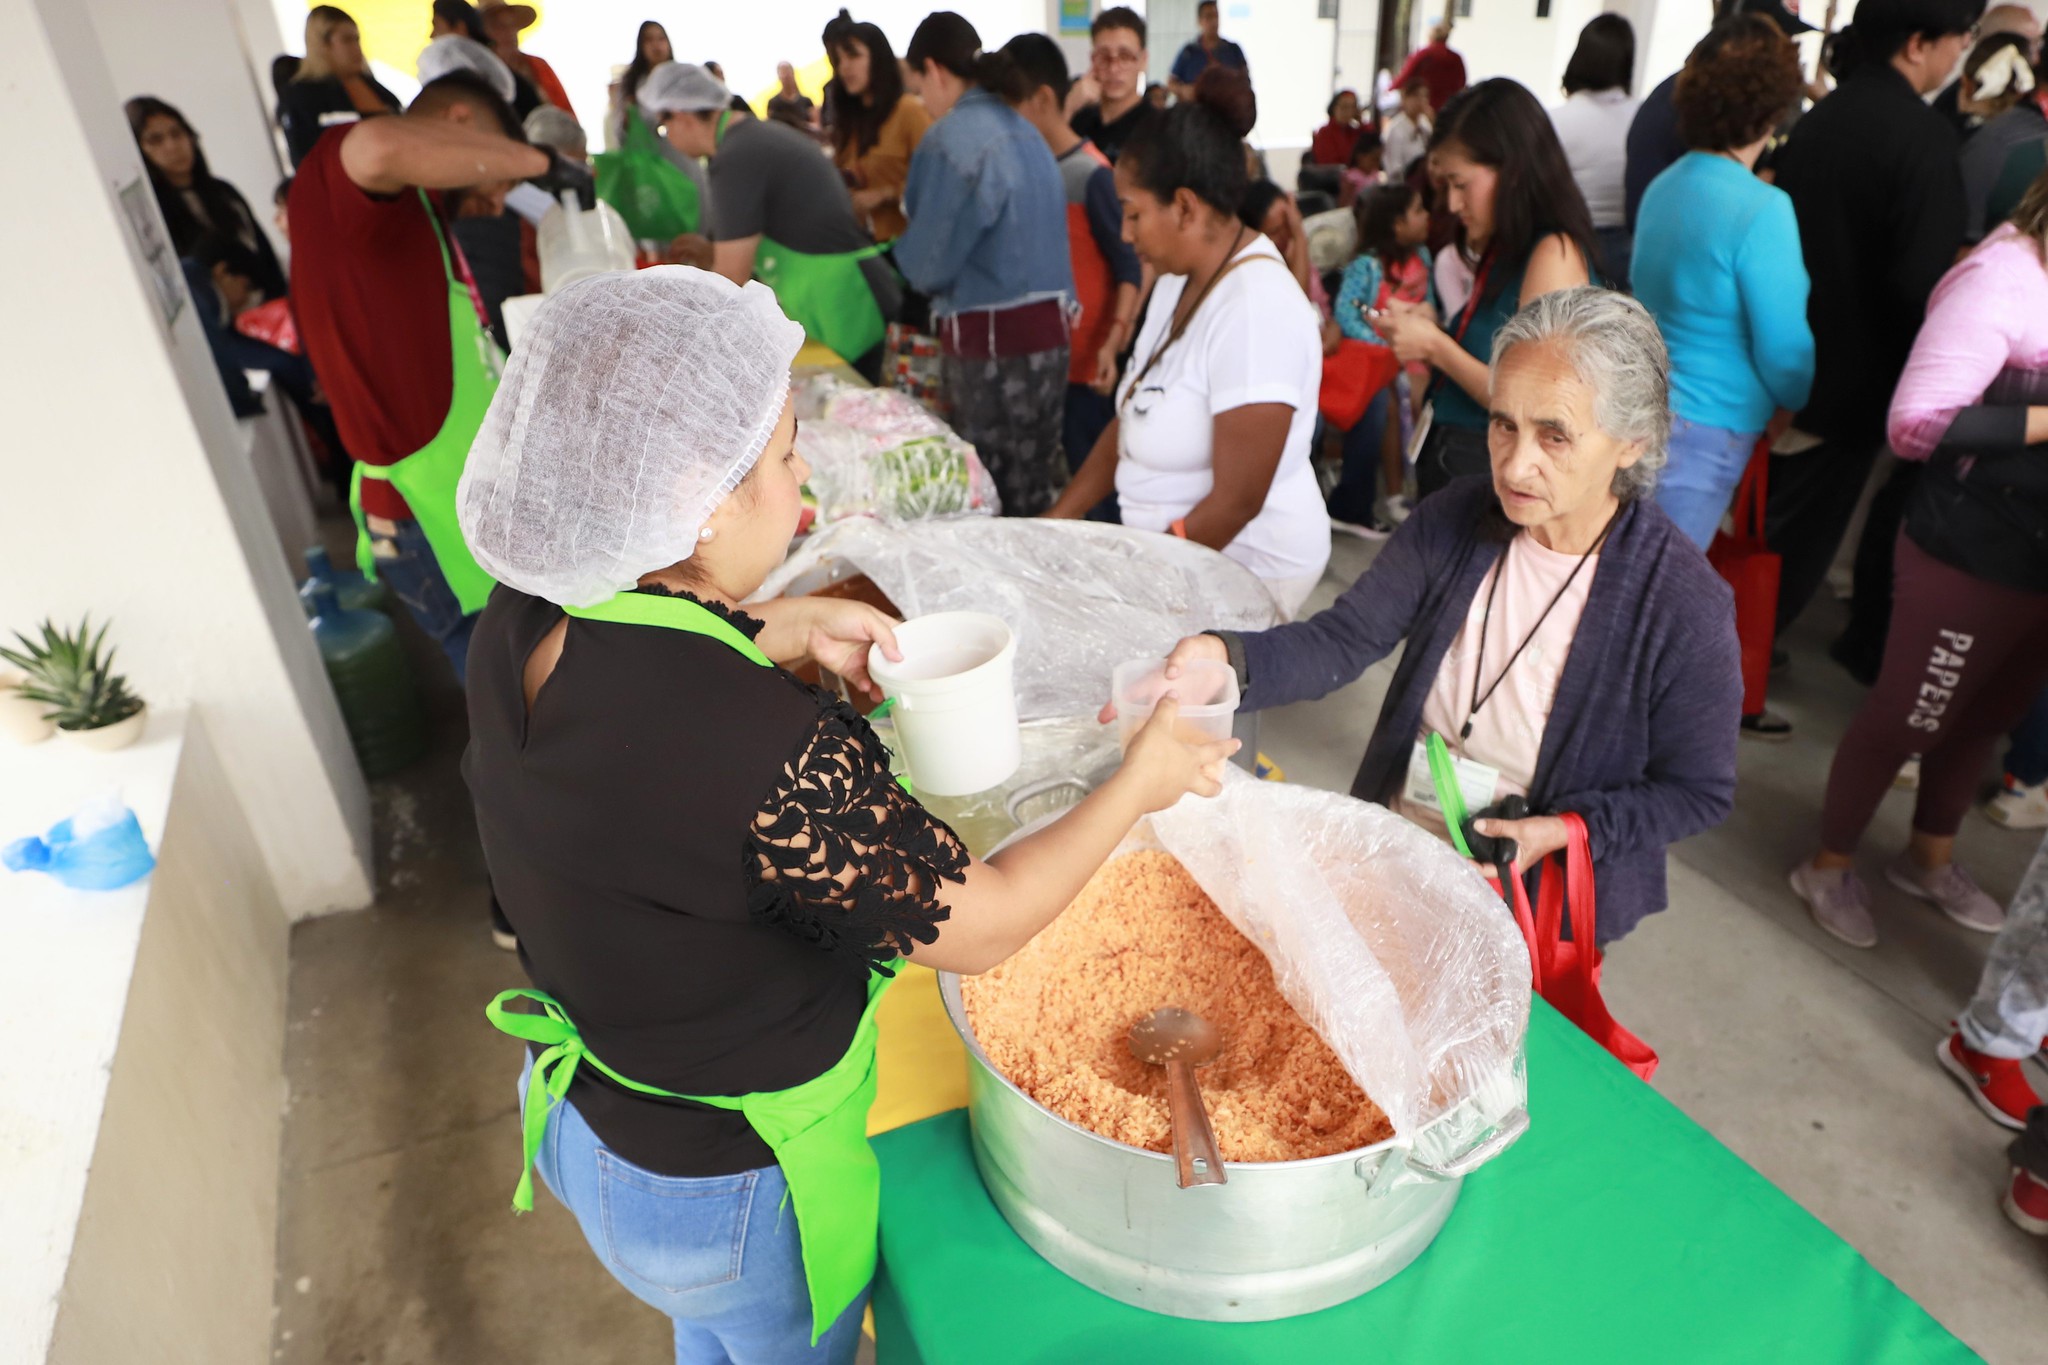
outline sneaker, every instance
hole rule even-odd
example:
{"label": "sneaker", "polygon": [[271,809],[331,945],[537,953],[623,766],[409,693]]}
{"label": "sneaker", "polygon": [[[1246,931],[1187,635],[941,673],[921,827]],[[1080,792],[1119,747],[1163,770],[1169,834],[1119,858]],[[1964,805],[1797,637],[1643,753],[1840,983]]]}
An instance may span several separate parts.
{"label": "sneaker", "polygon": [[2002,1199],[2002,1206],[2009,1220],[2023,1231],[2036,1236],[2048,1236],[2048,1184],[2023,1168],[2015,1167],[2012,1173],[2012,1180]]}
{"label": "sneaker", "polygon": [[1863,948],[1875,947],[1878,938],[1870,911],[1871,903],[1868,888],[1852,869],[1822,871],[1804,861],[1792,870],[1788,879],[1793,890],[1808,906],[1815,923],[1826,932],[1851,946]]}
{"label": "sneaker", "polygon": [[2029,1109],[2043,1102],[2025,1078],[2021,1061],[1996,1058],[1973,1051],[1964,1045],[1959,1033],[1952,1033],[1938,1046],[1937,1059],[1941,1066],[1961,1084],[1982,1111],[1995,1122],[2008,1129],[2024,1130]]}
{"label": "sneaker", "polygon": [[1404,494],[1396,494],[1386,498],[1382,511],[1382,521],[1395,527],[1404,522],[1413,510],[1412,501]]}
{"label": "sneaker", "polygon": [[1344,521],[1333,516],[1329,518],[1331,531],[1350,535],[1367,540],[1384,540],[1392,534],[1392,527],[1384,524],[1376,517],[1370,522],[1364,523]]}
{"label": "sneaker", "polygon": [[1900,768],[1893,778],[1892,786],[1896,789],[1908,791],[1917,791],[1920,785],[1921,769],[1921,758],[1916,755],[1907,760]]}
{"label": "sneaker", "polygon": [[2006,922],[2005,908],[1979,888],[1964,868],[1952,862],[1935,869],[1923,869],[1913,862],[1909,853],[1902,853],[1886,866],[1884,875],[1891,884],[1915,898],[1934,903],[1953,921],[1972,931],[1995,934]]}
{"label": "sneaker", "polygon": [[1767,709],[1755,715],[1746,715],[1741,718],[1741,738],[1777,743],[1788,741],[1794,731],[1790,721]]}
{"label": "sneaker", "polygon": [[1988,802],[1980,808],[1985,817],[2009,829],[2026,830],[2048,828],[2048,783],[2029,785],[2020,783],[2008,773],[2003,776],[2001,790]]}

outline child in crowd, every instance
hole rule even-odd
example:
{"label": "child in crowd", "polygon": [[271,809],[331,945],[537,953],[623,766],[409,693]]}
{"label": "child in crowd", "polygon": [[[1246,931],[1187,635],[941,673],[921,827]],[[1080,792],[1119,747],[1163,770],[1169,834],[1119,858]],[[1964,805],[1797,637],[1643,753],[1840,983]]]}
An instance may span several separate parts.
{"label": "child in crowd", "polygon": [[1338,207],[1350,208],[1368,191],[1384,182],[1382,142],[1378,134],[1369,127],[1359,131],[1348,162],[1341,174]]}
{"label": "child in crowd", "polygon": [[1395,178],[1405,178],[1415,162],[1425,154],[1433,128],[1427,84],[1418,77],[1412,79],[1402,91],[1399,109],[1385,122],[1383,167]]}
{"label": "child in crowd", "polygon": [[[1376,186],[1355,204],[1360,253],[1346,269],[1334,312],[1345,338],[1375,345],[1386,344],[1372,324],[1395,303],[1434,307],[1436,300],[1428,240],[1430,216],[1424,194],[1408,183]],[[1429,376],[1427,365],[1410,363],[1372,404],[1360,422],[1345,435],[1343,473],[1329,500],[1332,518],[1341,525],[1382,533],[1406,516],[1404,454],[1416,399],[1425,391]],[[1373,453],[1379,453],[1387,495],[1385,518],[1375,518],[1372,505]]]}

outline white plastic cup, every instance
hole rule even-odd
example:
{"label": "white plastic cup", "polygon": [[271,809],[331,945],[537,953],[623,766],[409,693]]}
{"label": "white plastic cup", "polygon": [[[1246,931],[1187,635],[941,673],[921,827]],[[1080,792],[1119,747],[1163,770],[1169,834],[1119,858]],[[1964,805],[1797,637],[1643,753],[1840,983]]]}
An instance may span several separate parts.
{"label": "white plastic cup", "polygon": [[869,673],[895,703],[892,715],[913,785],[918,792],[941,796],[964,796],[992,789],[1012,777],[1021,763],[1021,742],[1013,678],[1016,643],[1010,627],[997,616],[971,612],[943,612],[914,619],[895,629],[903,660],[891,663],[878,647],[870,651]]}
{"label": "white plastic cup", "polygon": [[1112,677],[1112,701],[1116,709],[1119,744],[1125,747],[1148,720],[1161,697],[1170,692],[1181,702],[1175,732],[1186,742],[1220,741],[1230,738],[1240,696],[1235,670],[1227,663],[1201,660],[1181,664],[1179,676],[1169,680],[1165,675],[1167,659],[1135,659],[1115,667]]}

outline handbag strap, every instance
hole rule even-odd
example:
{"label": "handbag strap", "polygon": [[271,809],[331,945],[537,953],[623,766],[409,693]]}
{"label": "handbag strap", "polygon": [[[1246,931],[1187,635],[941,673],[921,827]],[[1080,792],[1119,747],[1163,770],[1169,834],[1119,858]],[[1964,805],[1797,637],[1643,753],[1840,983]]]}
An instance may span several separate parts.
{"label": "handbag strap", "polygon": [[1598,968],[1596,891],[1588,835],[1582,818],[1569,812],[1560,817],[1567,824],[1567,847],[1545,863],[1541,877],[1536,917],[1537,941],[1549,949],[1561,942],[1564,918],[1569,916],[1577,973],[1588,991],[1595,987]]}

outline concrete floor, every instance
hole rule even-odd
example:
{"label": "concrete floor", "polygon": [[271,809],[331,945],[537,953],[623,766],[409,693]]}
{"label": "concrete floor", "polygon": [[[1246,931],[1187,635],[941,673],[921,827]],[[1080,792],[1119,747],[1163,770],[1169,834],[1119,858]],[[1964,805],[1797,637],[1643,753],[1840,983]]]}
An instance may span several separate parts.
{"label": "concrete floor", "polygon": [[[1876,883],[1882,946],[1855,951],[1816,931],[1784,885],[1784,871],[1808,850],[1830,756],[1860,692],[1820,651],[1840,609],[1822,601],[1793,635],[1794,668],[1773,683],[1773,704],[1799,724],[1787,745],[1744,744],[1737,810],[1726,825],[1672,850],[1670,907],[1613,949],[1605,982],[1615,1013],[1663,1054],[1656,1087],[1851,1243],[1988,1360],[2017,1364],[2048,1359],[2048,1246],[2016,1232],[1997,1211],[2006,1136],[1978,1114],[1931,1061],[1946,1022],[1973,986],[1987,943]],[[401,780],[376,785],[381,897],[371,910],[304,923],[293,932],[276,1359],[306,1365],[396,1365],[543,1360],[642,1365],[670,1358],[666,1321],[628,1296],[597,1265],[569,1214],[544,1193],[531,1216],[508,1212],[519,1159],[514,1089],[518,1046],[485,1025],[481,1008],[496,991],[524,983],[514,959],[492,948],[485,932],[483,873],[456,764],[462,736],[452,702],[437,754]],[[1346,789],[1392,669],[1384,663],[1342,694],[1265,718],[1262,746],[1296,782]],[[2036,841],[1970,817],[1960,852],[1993,896],[2008,897]],[[1895,793],[1883,806],[1867,844],[1870,870],[1904,839],[1911,797]],[[1370,562],[1371,547],[1342,537],[1317,606]]]}

